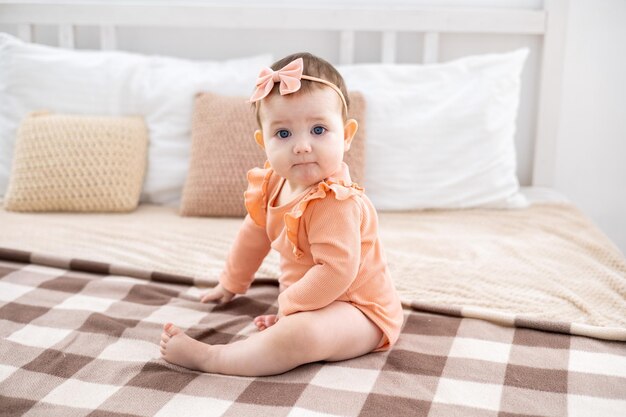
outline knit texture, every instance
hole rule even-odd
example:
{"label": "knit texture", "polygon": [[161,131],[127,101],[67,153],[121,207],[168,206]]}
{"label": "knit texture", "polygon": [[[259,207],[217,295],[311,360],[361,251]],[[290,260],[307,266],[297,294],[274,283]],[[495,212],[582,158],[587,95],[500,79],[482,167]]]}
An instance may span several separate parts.
{"label": "knit texture", "polygon": [[37,112],[29,115],[23,120],[18,131],[10,180],[4,203],[5,210],[16,211],[35,211],[116,212],[130,211],[137,207],[147,162],[148,131],[142,117],[105,117],[53,114],[46,112]]}
{"label": "knit texture", "polygon": [[[243,217],[246,213],[243,200],[243,193],[247,188],[246,172],[255,167],[262,167],[266,159],[264,151],[256,144],[253,135],[257,127],[254,111],[246,98],[223,96],[211,93],[201,93],[196,96],[192,122],[192,141],[190,165],[183,192],[180,210],[182,216],[214,216]],[[344,159],[349,166],[353,180],[359,183],[363,181],[365,162],[365,100],[361,93],[353,92],[350,96],[350,117],[359,121],[359,128],[350,148]]]}

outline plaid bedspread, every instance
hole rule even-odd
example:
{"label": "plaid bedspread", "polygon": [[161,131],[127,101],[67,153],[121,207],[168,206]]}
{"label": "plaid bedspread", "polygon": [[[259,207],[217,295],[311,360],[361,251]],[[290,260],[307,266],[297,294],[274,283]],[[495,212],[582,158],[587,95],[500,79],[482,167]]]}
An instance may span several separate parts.
{"label": "plaid bedspread", "polygon": [[264,283],[254,285],[248,293],[223,306],[205,305],[197,300],[201,291],[183,277],[137,271],[131,274],[112,273],[112,266],[75,260],[66,262],[67,267],[51,267],[24,262],[29,256],[15,252],[11,260],[0,260],[0,416],[55,416],[321,416],[626,416],[626,343],[601,340],[516,327],[505,327],[486,321],[408,310],[399,343],[391,350],[341,362],[308,364],[279,376],[252,378],[197,373],[169,364],[159,358],[158,343],[163,323],[171,320],[184,328],[191,336],[209,343],[228,343],[256,332],[251,319],[257,315],[276,312],[277,287]]}

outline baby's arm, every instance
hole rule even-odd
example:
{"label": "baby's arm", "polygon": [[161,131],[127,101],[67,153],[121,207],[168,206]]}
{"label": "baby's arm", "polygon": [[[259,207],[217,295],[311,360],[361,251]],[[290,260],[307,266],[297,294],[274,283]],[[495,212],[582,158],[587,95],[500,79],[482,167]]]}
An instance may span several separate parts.
{"label": "baby's arm", "polygon": [[271,249],[270,242],[265,228],[257,225],[247,214],[243,223],[235,239],[228,256],[225,268],[220,277],[218,285],[202,297],[202,302],[214,301],[221,300],[222,303],[230,301],[236,294],[244,294],[247,290],[254,279],[254,275]]}
{"label": "baby's arm", "polygon": [[290,286],[279,295],[279,316],[287,315],[299,311],[310,311],[322,308],[330,304],[344,294],[357,276],[361,255],[361,236],[360,232],[361,216],[360,204],[357,200],[351,199],[340,201],[333,198],[328,198],[321,202],[313,205],[308,226],[308,236],[311,252],[315,265],[309,269],[302,278]]}
{"label": "baby's arm", "polygon": [[226,303],[230,301],[234,296],[235,294],[225,289],[222,285],[218,283],[218,285],[209,291],[209,292],[202,296],[201,301],[203,303],[211,302]]}

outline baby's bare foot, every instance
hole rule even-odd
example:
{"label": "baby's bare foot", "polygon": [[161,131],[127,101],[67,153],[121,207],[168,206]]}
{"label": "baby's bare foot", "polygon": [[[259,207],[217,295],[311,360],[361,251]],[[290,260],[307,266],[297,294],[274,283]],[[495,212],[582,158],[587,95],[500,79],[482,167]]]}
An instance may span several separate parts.
{"label": "baby's bare foot", "polygon": [[188,336],[179,328],[171,323],[165,324],[163,332],[161,336],[160,349],[163,359],[171,363],[191,369],[207,372],[212,372],[210,365],[212,353],[212,346],[198,341]]}
{"label": "baby's bare foot", "polygon": [[275,324],[278,320],[278,319],[277,315],[260,315],[262,316],[258,316],[254,319],[254,323],[257,327],[259,331],[265,330]]}

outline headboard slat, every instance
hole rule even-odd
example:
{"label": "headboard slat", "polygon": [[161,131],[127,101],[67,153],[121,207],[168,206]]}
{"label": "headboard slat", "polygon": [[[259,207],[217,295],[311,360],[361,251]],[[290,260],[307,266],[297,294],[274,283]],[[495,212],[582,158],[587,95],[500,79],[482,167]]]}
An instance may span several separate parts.
{"label": "headboard slat", "polygon": [[29,24],[19,24],[17,27],[18,37],[22,40],[26,42],[32,42],[33,40],[33,25]]}
{"label": "headboard slat", "polygon": [[59,46],[65,48],[74,49],[75,45],[74,25],[68,24],[61,24],[58,28]]}
{"label": "headboard slat", "polygon": [[100,46],[102,50],[113,50],[117,49],[117,34],[116,27],[112,25],[102,25],[100,28]]}
{"label": "headboard slat", "polygon": [[339,60],[340,64],[344,65],[353,64],[354,62],[355,40],[355,35],[354,31],[340,31],[340,53]]}
{"label": "headboard slat", "polygon": [[424,36],[423,61],[424,64],[436,63],[439,59],[439,46],[440,36],[438,32],[427,32]]}
{"label": "headboard slat", "polygon": [[536,131],[533,164],[532,185],[541,186],[549,187],[554,186],[555,182],[557,141],[560,111],[563,65],[565,49],[566,21],[568,10],[567,0],[546,0],[545,6],[548,11],[550,28],[544,37],[541,68]]}
{"label": "headboard slat", "polygon": [[381,62],[386,63],[396,63],[396,55],[397,33],[394,31],[384,31],[382,34],[382,43]]}

